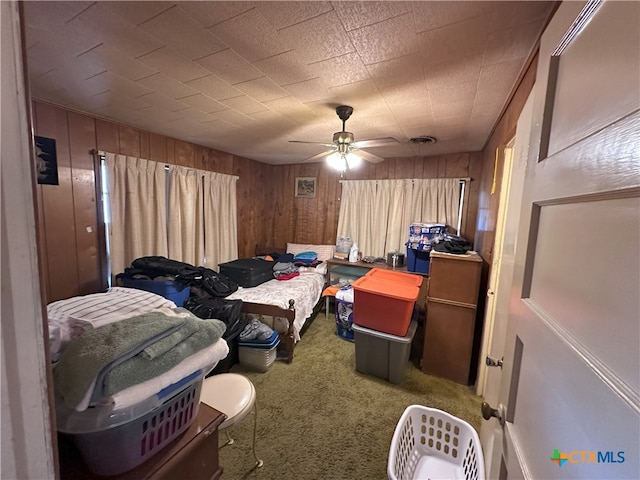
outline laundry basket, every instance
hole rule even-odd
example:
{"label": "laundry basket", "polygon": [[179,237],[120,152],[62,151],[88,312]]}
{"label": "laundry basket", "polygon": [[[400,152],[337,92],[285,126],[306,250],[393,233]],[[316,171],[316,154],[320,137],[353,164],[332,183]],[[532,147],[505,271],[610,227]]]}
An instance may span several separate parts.
{"label": "laundry basket", "polygon": [[441,410],[418,405],[411,405],[406,408],[397,425],[393,435],[389,454],[387,471],[389,480],[429,479],[484,480],[484,460],[478,435],[472,426],[466,422]]}

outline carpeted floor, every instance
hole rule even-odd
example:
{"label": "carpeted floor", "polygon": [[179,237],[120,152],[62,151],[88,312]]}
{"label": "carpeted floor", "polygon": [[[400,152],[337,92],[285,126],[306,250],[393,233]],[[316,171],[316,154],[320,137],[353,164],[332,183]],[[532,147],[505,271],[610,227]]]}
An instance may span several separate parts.
{"label": "carpeted floor", "polygon": [[223,479],[285,479],[362,480],[386,479],[387,458],[394,429],[404,409],[411,404],[420,404],[444,410],[467,421],[478,430],[480,425],[480,398],[468,387],[424,374],[410,361],[402,383],[395,385],[379,378],[356,373],[354,344],[335,335],[335,321],[320,312],[304,334],[296,349],[292,365],[277,361],[267,373],[251,372],[239,364],[231,368],[232,372],[245,374],[256,386],[258,401],[258,422],[257,453],[264,461],[263,468],[255,469],[251,449],[254,416],[250,415],[230,430],[235,442],[220,449],[220,462],[224,470]]}

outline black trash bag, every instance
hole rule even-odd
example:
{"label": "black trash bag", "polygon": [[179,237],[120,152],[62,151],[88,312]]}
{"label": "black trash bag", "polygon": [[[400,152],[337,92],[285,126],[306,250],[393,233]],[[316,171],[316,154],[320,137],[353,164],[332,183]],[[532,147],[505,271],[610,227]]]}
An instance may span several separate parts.
{"label": "black trash bag", "polygon": [[217,319],[222,321],[227,327],[225,332],[222,337],[226,340],[231,340],[238,336],[248,322],[241,314],[243,300],[227,300],[220,298],[209,298],[192,296],[185,301],[183,306],[188,310],[201,319]]}

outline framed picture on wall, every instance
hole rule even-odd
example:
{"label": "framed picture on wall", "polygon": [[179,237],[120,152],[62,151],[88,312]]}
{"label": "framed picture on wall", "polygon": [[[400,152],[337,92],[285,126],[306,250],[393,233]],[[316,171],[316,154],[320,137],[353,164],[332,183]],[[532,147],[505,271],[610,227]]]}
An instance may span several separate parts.
{"label": "framed picture on wall", "polygon": [[295,190],[295,196],[298,197],[307,197],[305,198],[315,197],[316,193],[316,177],[296,177]]}

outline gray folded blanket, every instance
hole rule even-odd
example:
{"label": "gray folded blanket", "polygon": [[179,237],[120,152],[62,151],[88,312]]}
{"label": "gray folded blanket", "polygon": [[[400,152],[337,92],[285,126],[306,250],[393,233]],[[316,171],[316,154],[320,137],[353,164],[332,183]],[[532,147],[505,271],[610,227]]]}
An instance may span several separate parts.
{"label": "gray folded blanket", "polygon": [[202,320],[183,308],[152,311],[101,327],[87,332],[68,343],[54,371],[54,383],[56,391],[70,408],[79,409],[90,398],[92,403],[107,395],[111,395],[131,386],[151,379],[166,372],[189,356],[219,340],[226,329],[225,324],[218,320]]}

